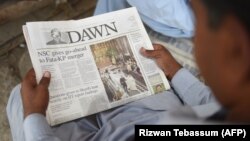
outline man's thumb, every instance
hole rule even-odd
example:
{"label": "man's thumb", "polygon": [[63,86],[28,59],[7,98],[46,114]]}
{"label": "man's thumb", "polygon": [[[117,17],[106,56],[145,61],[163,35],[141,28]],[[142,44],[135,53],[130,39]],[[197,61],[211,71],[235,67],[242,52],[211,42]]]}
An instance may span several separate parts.
{"label": "man's thumb", "polygon": [[146,57],[151,58],[156,58],[158,56],[158,52],[155,50],[146,50],[145,48],[141,48],[140,51],[141,54]]}
{"label": "man's thumb", "polygon": [[41,84],[44,88],[48,88],[50,81],[51,76],[50,72],[46,71],[43,76],[39,83],[40,86]]}

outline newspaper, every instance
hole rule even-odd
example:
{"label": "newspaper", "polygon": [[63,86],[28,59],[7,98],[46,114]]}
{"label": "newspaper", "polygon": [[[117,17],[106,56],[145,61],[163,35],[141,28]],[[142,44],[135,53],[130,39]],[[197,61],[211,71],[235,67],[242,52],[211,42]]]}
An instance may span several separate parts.
{"label": "newspaper", "polygon": [[48,122],[52,126],[93,114],[137,100],[170,89],[169,83],[164,74],[158,67],[153,60],[143,57],[139,52],[140,48],[144,47],[148,49],[153,49],[152,44],[138,14],[137,9],[133,7],[126,9],[117,11],[101,15],[79,20],[39,22],[29,22],[23,26],[23,30],[34,69],[36,73],[37,81],[41,80],[43,72],[47,71],[51,72],[52,77],[49,89],[50,94],[49,103],[46,115]]}

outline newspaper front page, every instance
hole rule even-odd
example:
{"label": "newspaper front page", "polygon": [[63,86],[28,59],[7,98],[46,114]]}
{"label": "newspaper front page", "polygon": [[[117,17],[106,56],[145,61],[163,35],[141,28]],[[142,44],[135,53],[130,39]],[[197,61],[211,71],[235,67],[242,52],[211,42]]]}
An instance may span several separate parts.
{"label": "newspaper front page", "polygon": [[49,88],[50,96],[49,104],[46,117],[50,125],[55,125],[96,113],[133,101],[137,100],[150,95],[156,94],[169,89],[169,84],[163,72],[157,66],[155,62],[142,56],[139,52],[140,48],[144,47],[148,49],[153,49],[151,42],[137,12],[136,8],[132,7],[127,9],[117,11],[101,15],[80,20],[40,22],[30,22],[23,26],[23,30],[28,47],[32,63],[36,73],[37,81],[41,80],[43,72],[47,71],[51,72],[52,78]]}

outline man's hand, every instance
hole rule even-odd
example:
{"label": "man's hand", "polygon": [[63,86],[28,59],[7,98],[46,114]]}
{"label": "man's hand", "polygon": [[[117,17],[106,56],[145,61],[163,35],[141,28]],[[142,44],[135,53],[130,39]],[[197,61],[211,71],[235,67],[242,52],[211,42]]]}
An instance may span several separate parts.
{"label": "man's hand", "polygon": [[51,77],[49,72],[45,72],[41,81],[37,85],[34,69],[31,69],[26,75],[26,76],[22,82],[21,87],[21,93],[24,111],[24,118],[33,113],[39,113],[45,115],[48,104],[49,99],[49,95],[48,88],[50,81],[50,77]]}
{"label": "man's hand", "polygon": [[154,59],[158,65],[163,71],[169,80],[171,80],[177,71],[182,67],[173,57],[168,50],[161,45],[157,44],[153,44],[154,50],[147,50],[143,48],[142,47],[140,51],[143,56]]}

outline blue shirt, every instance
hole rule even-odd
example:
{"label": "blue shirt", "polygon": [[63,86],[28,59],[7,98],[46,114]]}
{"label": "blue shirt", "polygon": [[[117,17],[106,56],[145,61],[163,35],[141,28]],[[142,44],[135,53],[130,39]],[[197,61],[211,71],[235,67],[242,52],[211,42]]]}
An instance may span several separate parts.
{"label": "blue shirt", "polygon": [[[212,95],[210,89],[193,76],[190,72],[184,69],[180,69],[172,79],[171,84],[176,93],[172,91],[167,91],[161,94],[154,95],[119,107],[84,118],[53,127],[49,126],[44,116],[40,114],[30,114],[24,121],[24,130],[26,141],[39,141],[43,140],[50,141],[66,141],[95,140],[133,140],[134,132],[134,124],[195,124],[204,123],[203,119],[213,114],[220,109],[220,107]],[[193,117],[201,117],[198,119],[192,120],[195,118]]]}
{"label": "blue shirt", "polygon": [[152,29],[157,32],[167,36],[181,38],[179,37],[184,37],[188,38],[193,37],[194,33],[194,18],[192,10],[191,11],[189,0],[143,0],[143,2],[139,0],[99,0],[95,11],[95,15],[96,15],[113,11],[126,8],[132,6],[136,7],[143,22]]}

